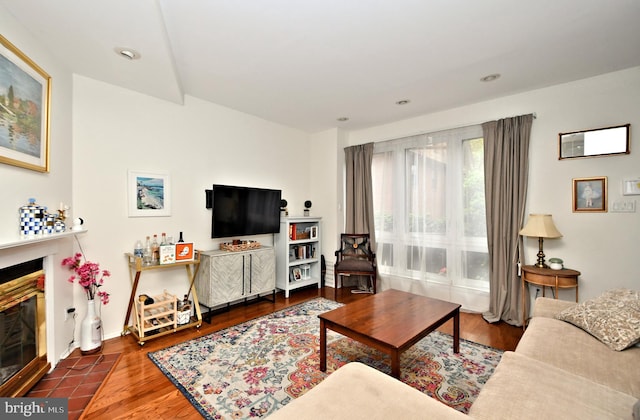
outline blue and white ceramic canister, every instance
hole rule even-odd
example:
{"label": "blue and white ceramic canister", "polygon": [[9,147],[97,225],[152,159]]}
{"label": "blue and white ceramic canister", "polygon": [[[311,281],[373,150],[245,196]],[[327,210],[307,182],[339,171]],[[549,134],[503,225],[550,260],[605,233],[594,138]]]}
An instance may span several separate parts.
{"label": "blue and white ceramic canister", "polygon": [[46,208],[37,204],[34,198],[30,198],[27,205],[20,207],[19,211],[20,219],[20,233],[23,235],[36,235],[45,233],[46,225]]}
{"label": "blue and white ceramic canister", "polygon": [[65,231],[66,230],[66,226],[64,222],[61,220],[56,220],[54,226],[54,230],[56,233],[60,233]]}
{"label": "blue and white ceramic canister", "polygon": [[44,225],[43,232],[49,234],[53,233],[54,231],[54,226],[56,218],[54,215],[46,212],[47,208],[45,207],[44,221]]}

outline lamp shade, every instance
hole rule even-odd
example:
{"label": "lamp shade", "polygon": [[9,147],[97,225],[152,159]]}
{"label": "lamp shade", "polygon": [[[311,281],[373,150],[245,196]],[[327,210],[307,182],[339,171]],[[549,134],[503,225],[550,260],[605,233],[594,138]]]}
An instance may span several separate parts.
{"label": "lamp shade", "polygon": [[519,234],[528,237],[551,238],[559,238],[563,236],[557,229],[552,219],[552,215],[548,214],[530,214],[526,225],[520,230]]}

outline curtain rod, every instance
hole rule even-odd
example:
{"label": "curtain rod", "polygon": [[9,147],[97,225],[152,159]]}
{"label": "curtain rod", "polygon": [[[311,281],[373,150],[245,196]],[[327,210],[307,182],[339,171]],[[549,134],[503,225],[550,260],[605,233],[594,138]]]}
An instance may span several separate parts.
{"label": "curtain rod", "polygon": [[[488,121],[483,121],[481,122],[469,123],[469,124],[445,128],[436,129],[428,131],[423,131],[406,134],[402,135],[398,137],[391,137],[375,140],[371,142],[376,143],[388,141],[402,139],[402,138],[430,134],[445,131],[459,129],[463,129],[469,127],[480,125]],[[537,119],[537,112],[530,112],[532,113],[517,115],[520,116],[532,114],[533,119]],[[514,117],[502,117],[496,119],[512,118]]]}
{"label": "curtain rod", "polygon": [[523,116],[531,114],[533,118],[533,119],[537,119],[537,113],[535,112],[531,112],[531,113],[519,115],[517,116],[506,117],[498,118],[498,119],[515,118],[513,117]]}

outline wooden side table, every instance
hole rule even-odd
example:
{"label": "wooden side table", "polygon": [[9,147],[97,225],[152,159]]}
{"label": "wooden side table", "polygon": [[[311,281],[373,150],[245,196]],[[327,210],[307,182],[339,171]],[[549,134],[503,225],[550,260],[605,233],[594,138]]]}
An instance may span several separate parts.
{"label": "wooden side table", "polygon": [[576,302],[578,302],[578,277],[581,273],[575,270],[569,269],[554,270],[549,268],[542,268],[532,265],[526,265],[522,267],[522,312],[523,330],[526,326],[527,316],[526,311],[526,298],[528,295],[526,292],[526,283],[528,283],[542,287],[542,296],[545,297],[545,287],[552,287],[555,291],[555,299],[558,299],[558,290],[566,288],[575,288],[576,294]]}

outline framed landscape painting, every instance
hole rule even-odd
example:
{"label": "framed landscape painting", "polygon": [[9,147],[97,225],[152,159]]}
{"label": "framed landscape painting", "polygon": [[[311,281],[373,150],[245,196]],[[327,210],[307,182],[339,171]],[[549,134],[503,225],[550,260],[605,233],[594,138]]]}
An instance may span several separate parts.
{"label": "framed landscape painting", "polygon": [[49,127],[51,79],[49,75],[5,38],[0,35],[0,162],[41,172],[49,172]]}
{"label": "framed landscape painting", "polygon": [[155,173],[130,170],[128,173],[128,197],[129,217],[171,216],[170,197],[170,184],[169,174],[165,172],[159,172]]}

